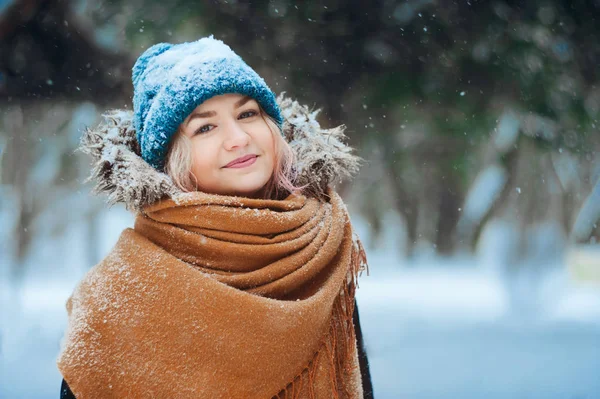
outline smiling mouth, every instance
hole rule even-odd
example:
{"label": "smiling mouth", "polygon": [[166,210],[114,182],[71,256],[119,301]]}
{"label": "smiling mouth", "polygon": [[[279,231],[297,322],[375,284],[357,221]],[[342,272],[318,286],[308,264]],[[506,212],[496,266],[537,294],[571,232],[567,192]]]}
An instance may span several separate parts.
{"label": "smiling mouth", "polygon": [[242,157],[238,158],[224,166],[224,168],[243,168],[251,165],[254,164],[258,156],[256,155],[247,155]]}

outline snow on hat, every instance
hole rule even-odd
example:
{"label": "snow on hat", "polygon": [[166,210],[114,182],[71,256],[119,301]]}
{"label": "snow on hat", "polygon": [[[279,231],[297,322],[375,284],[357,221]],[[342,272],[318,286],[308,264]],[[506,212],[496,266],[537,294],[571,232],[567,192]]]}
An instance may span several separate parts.
{"label": "snow on hat", "polygon": [[137,60],[132,71],[132,77],[134,89],[133,105],[134,109],[134,124],[143,159],[159,171],[163,168],[170,140],[186,117],[199,105],[211,97],[229,93],[237,93],[251,97],[281,126],[283,119],[274,95],[263,79],[223,42],[210,36],[197,41],[179,44],[159,43],[147,49]]}

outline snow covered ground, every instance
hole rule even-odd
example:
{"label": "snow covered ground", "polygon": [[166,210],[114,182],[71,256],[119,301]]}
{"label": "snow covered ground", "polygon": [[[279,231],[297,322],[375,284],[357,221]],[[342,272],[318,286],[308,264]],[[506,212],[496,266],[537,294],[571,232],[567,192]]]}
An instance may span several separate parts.
{"label": "snow covered ground", "polygon": [[[543,300],[524,312],[512,312],[505,279],[473,258],[442,259],[426,257],[408,263],[397,256],[392,239],[379,248],[368,251],[371,276],[362,275],[358,292],[358,302],[371,368],[376,398],[436,398],[545,398],[600,398],[600,288],[572,283],[566,274],[559,271],[547,279],[546,290],[554,293],[542,295]],[[28,262],[32,266],[20,286],[8,285],[6,279],[0,280],[0,398],[57,398],[61,379],[55,362],[66,321],[65,301],[87,268],[84,251],[85,231],[72,226],[60,237],[44,240]],[[122,227],[132,224],[130,216],[117,207],[102,217],[100,253],[107,253]],[[364,225],[357,219],[359,234],[364,235]]]}
{"label": "snow covered ground", "polygon": [[[370,362],[376,398],[412,398],[416,399],[453,398],[600,398],[600,316],[596,313],[600,307],[600,296],[597,291],[575,288],[544,314],[532,319],[509,314],[499,282],[476,271],[451,272],[438,269],[377,275],[377,271],[363,280],[358,295],[359,309]],[[586,316],[578,309],[583,303],[588,309]]]}

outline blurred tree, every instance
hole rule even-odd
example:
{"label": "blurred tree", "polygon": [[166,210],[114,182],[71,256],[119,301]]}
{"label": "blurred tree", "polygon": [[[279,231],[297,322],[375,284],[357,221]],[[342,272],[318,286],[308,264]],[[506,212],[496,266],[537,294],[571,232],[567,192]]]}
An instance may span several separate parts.
{"label": "blurred tree", "polygon": [[[600,23],[600,3],[596,0],[525,2],[513,1],[388,0],[310,1],[175,1],[166,3],[154,0],[56,1],[16,1],[2,12],[0,26],[1,60],[3,90],[14,98],[54,98],[62,96],[78,102],[91,92],[96,103],[119,104],[130,95],[129,68],[137,54],[155,42],[194,40],[211,32],[228,43],[267,79],[275,91],[286,91],[300,100],[324,108],[325,124],[347,123],[350,138],[366,158],[380,157],[362,171],[368,180],[389,182],[389,188],[376,183],[355,188],[363,208],[377,230],[385,209],[377,204],[386,195],[404,218],[408,234],[408,253],[420,241],[446,254],[460,245],[471,247],[488,219],[512,215],[525,230],[526,226],[546,219],[558,220],[566,233],[571,230],[580,208],[597,182],[598,119],[600,112]],[[505,127],[507,112],[514,121],[508,139],[496,133]],[[599,218],[598,212],[585,212],[591,217]]]}
{"label": "blurred tree", "polygon": [[[10,209],[15,218],[13,228],[15,266],[12,271],[13,278],[21,278],[23,271],[21,265],[37,233],[45,230],[50,233],[64,230],[67,224],[81,218],[85,221],[92,221],[98,202],[86,200],[77,207],[73,206],[79,190],[82,167],[72,153],[78,141],[79,131],[86,123],[92,123],[97,117],[97,110],[87,100],[103,106],[129,103],[130,88],[129,72],[133,57],[125,53],[101,49],[93,38],[92,30],[83,29],[78,18],[71,12],[72,2],[56,0],[17,0],[0,4],[0,135],[4,154],[0,170],[4,207]],[[73,208],[82,210],[80,216],[69,213]]]}
{"label": "blurred tree", "polygon": [[100,103],[106,103],[116,99],[124,100],[130,93],[130,68],[133,56],[128,53],[104,49],[99,46],[94,38],[94,31],[84,26],[71,10],[73,2],[62,0],[14,0],[0,9],[0,91],[0,102],[20,102],[65,99],[77,101],[90,100]]}

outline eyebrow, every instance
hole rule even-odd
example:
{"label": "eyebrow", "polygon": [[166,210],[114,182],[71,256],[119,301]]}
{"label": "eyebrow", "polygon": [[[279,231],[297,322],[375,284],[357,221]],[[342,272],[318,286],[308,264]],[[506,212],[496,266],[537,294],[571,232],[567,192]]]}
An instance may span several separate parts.
{"label": "eyebrow", "polygon": [[[186,124],[186,127],[193,119],[200,118],[205,118],[212,117],[216,115],[216,112],[212,111],[205,111],[207,112],[197,113],[193,113],[190,117],[190,118]],[[252,99],[252,98],[248,96],[244,96],[244,97],[235,103],[234,106],[236,109],[242,106]]]}
{"label": "eyebrow", "polygon": [[235,104],[235,108],[238,108],[242,106],[249,101],[253,99],[252,98],[248,96],[245,96],[237,102]]}

